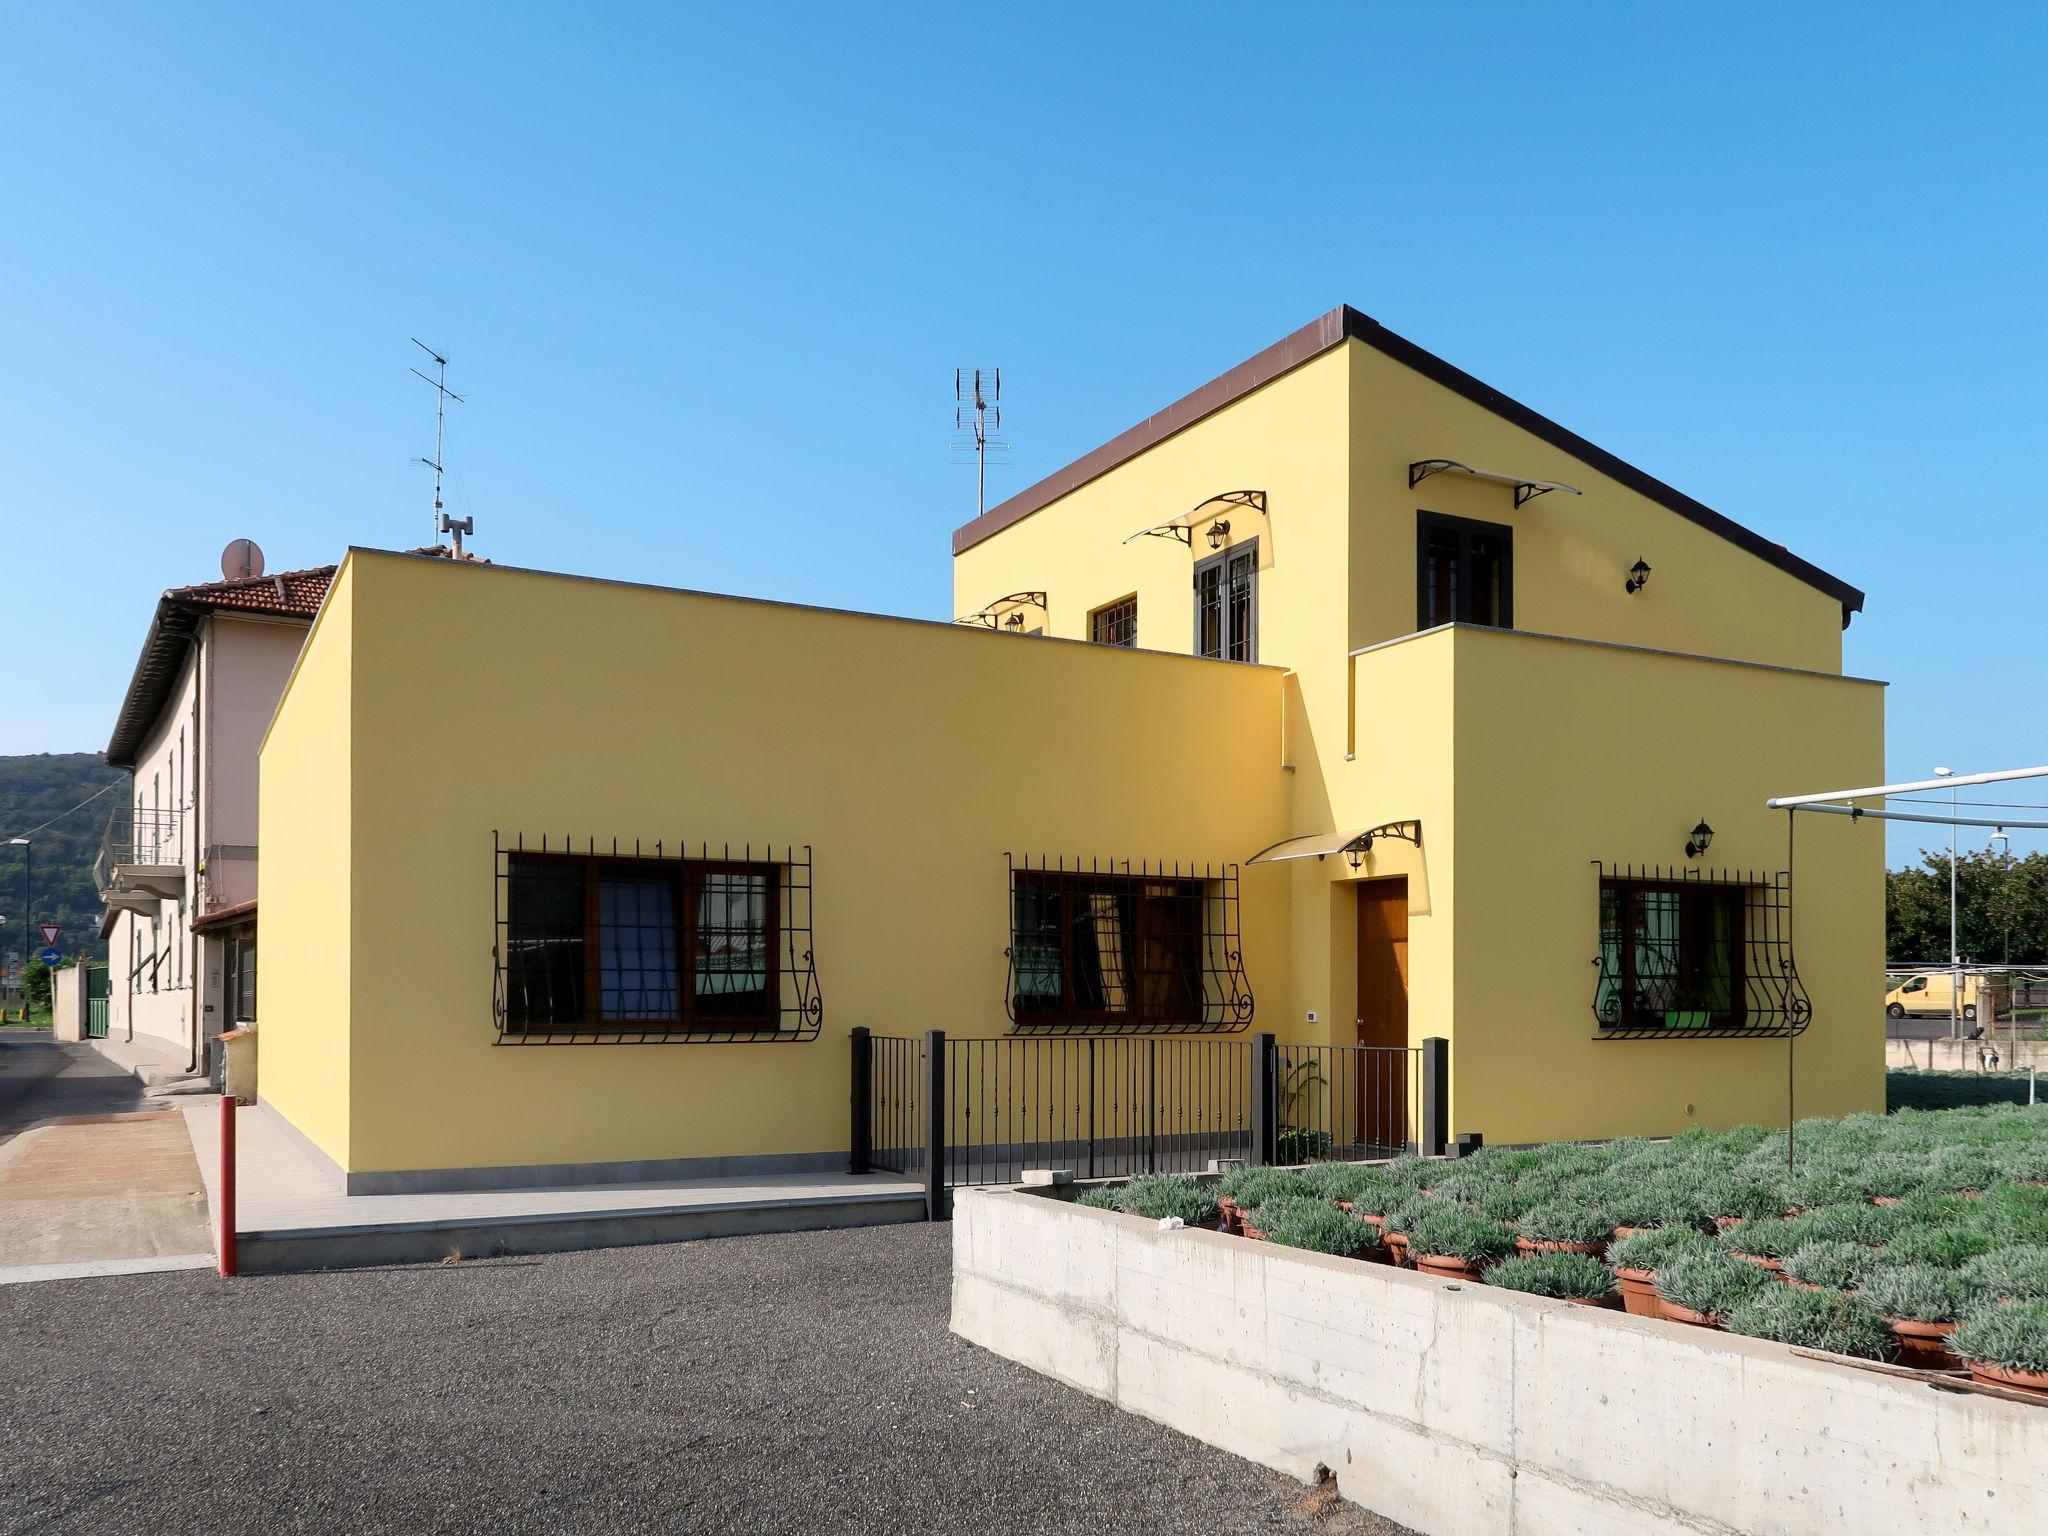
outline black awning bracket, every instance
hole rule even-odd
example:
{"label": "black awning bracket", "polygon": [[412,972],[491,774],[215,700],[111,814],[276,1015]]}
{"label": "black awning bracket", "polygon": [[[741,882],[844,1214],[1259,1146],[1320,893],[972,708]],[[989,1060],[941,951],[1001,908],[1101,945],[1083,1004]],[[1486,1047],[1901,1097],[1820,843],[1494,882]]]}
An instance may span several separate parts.
{"label": "black awning bracket", "polygon": [[1553,492],[1562,492],[1575,496],[1584,494],[1577,488],[1563,482],[1554,482],[1474,468],[1459,461],[1443,458],[1431,458],[1411,462],[1408,467],[1408,485],[1411,490],[1433,475],[1448,473],[1489,483],[1510,486],[1513,491],[1513,506],[1518,509],[1534,498]]}

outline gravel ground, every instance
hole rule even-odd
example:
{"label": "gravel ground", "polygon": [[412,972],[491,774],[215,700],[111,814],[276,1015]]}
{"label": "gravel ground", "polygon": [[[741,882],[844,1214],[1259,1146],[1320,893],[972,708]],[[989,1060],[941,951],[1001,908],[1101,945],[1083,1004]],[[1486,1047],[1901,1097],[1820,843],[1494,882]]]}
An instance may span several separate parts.
{"label": "gravel ground", "polygon": [[413,1267],[231,1280],[189,1273],[0,1287],[0,1532],[464,1532],[969,1533],[973,1536],[1282,1532],[1334,1536],[1406,1536],[1401,1527],[1055,1384],[948,1334],[949,1228],[919,1225]]}

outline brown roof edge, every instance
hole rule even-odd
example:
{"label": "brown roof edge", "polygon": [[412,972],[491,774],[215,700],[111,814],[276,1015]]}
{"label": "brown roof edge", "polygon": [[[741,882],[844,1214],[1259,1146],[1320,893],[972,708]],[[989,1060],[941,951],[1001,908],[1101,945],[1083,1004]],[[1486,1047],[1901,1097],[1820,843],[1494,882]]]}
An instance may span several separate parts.
{"label": "brown roof edge", "polygon": [[252,899],[218,909],[191,920],[190,927],[192,931],[199,932],[255,919],[257,908],[257,899]]}
{"label": "brown roof edge", "polygon": [[1683,517],[1719,535],[1775,567],[1836,598],[1842,605],[1844,627],[1863,604],[1865,593],[1630,464],[1346,305],[1332,310],[1093,451],[1043,479],[955,531],[952,551],[957,555],[1187,427],[1349,339],[1357,339]]}

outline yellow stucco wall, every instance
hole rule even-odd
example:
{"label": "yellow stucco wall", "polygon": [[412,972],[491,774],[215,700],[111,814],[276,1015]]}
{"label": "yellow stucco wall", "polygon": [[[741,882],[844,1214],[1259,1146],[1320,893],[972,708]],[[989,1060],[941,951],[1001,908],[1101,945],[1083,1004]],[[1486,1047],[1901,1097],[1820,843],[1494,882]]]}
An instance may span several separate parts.
{"label": "yellow stucco wall", "polygon": [[[347,930],[359,973],[348,1029],[358,1080],[344,1162],[354,1172],[824,1152],[847,1146],[848,1031],[1000,1035],[1009,933],[1007,853],[1215,862],[1236,861],[1281,836],[1286,820],[1279,671],[734,599],[356,551],[345,566],[353,630],[316,632],[264,760],[265,837],[306,814],[304,764],[280,754],[295,730],[349,714],[349,703],[319,685],[335,649],[353,648],[353,907]],[[826,1025],[814,1043],[495,1047],[491,1013],[494,832],[812,846],[817,967]],[[1242,940],[1260,1016],[1287,1014],[1287,877],[1261,869],[1244,875]],[[264,952],[266,1086],[276,1040],[302,1028],[293,1010],[329,981],[332,953]],[[339,1029],[323,1005],[305,1032]],[[266,846],[264,902],[280,873]],[[445,665],[458,646],[474,663]]]}
{"label": "yellow stucco wall", "polygon": [[[353,863],[353,696],[356,585],[351,571],[344,567],[332,585],[260,750],[259,919],[260,1095],[338,1163],[346,1167],[351,1153],[351,1093],[350,1011],[356,995],[353,899],[360,888]],[[364,1080],[380,1080],[391,1068],[373,1061]],[[380,967],[372,966],[370,997],[381,996]]]}
{"label": "yellow stucco wall", "polygon": [[[1392,661],[1405,649],[1449,650],[1455,675],[1458,950],[1455,966],[1454,1129],[1482,1131],[1493,1143],[1673,1132],[1694,1124],[1783,1123],[1787,1045],[1771,1040],[1596,1040],[1593,1016],[1599,872],[1589,861],[1773,874],[1788,869],[1786,816],[1763,808],[1770,795],[1882,780],[1882,686],[1862,680],[1663,655],[1461,627],[1399,643],[1360,662]],[[1814,1008],[1812,1024],[1795,1046],[1800,1115],[1883,1110],[1883,1029],[1872,986],[1883,961],[1882,838],[1879,827],[1814,816],[1800,821],[1794,865],[1794,955]],[[1702,817],[1715,829],[1711,849],[1695,862],[1684,857],[1685,834]]]}

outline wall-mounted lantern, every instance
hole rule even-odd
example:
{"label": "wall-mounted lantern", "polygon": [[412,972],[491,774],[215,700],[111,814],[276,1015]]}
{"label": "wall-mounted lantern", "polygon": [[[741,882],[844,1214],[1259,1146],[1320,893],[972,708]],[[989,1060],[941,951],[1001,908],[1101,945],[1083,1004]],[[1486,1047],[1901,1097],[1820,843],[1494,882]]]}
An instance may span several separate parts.
{"label": "wall-mounted lantern", "polygon": [[1639,557],[1631,568],[1625,586],[1627,593],[1633,595],[1639,592],[1646,586],[1652,568]]}
{"label": "wall-mounted lantern", "polygon": [[[1365,849],[1354,846],[1347,849],[1347,858],[1352,870],[1356,871],[1361,868],[1365,855]],[[1369,847],[1369,838],[1367,842]]]}
{"label": "wall-mounted lantern", "polygon": [[1710,825],[1702,818],[1692,831],[1690,837],[1685,846],[1685,850],[1687,858],[1699,858],[1710,848],[1714,833]]}
{"label": "wall-mounted lantern", "polygon": [[1025,619],[1023,612],[1020,608],[1009,613],[1004,621],[1008,628],[1015,630],[1020,630],[1024,627]]}
{"label": "wall-mounted lantern", "polygon": [[1227,519],[1219,519],[1210,525],[1207,531],[1207,538],[1212,551],[1220,550],[1225,539],[1229,534],[1231,525]]}

